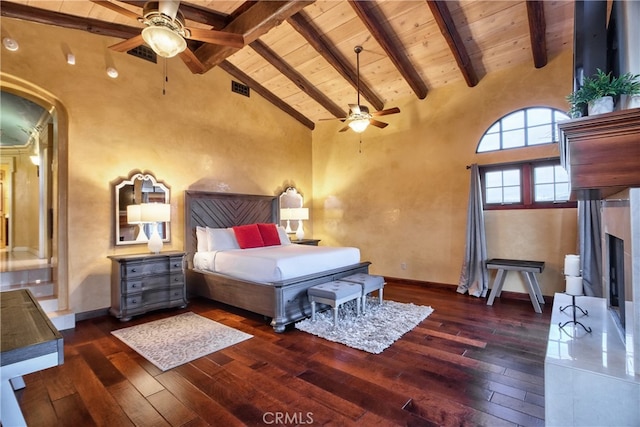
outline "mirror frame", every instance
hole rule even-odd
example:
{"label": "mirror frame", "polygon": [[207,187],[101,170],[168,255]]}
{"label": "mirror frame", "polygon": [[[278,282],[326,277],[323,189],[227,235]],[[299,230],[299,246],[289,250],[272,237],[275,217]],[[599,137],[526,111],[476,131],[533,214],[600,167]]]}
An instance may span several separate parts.
{"label": "mirror frame", "polygon": [[[153,194],[157,194],[164,193],[164,200],[140,200],[140,202],[160,202],[170,204],[170,187],[163,182],[158,180],[150,173],[133,172],[129,178],[121,178],[114,183],[114,242],[116,246],[142,244],[147,244],[147,241],[136,241],[135,237],[131,240],[121,240],[121,223],[126,224],[126,207],[130,204],[134,204],[120,198],[126,194],[124,190],[127,186],[132,186],[134,194],[137,181],[141,181],[137,185],[143,185],[141,184],[149,180],[153,189]],[[170,222],[164,222],[161,227],[163,237],[162,242],[170,242]],[[138,225],[132,226],[137,229]],[[121,221],[124,217],[124,223]]]}

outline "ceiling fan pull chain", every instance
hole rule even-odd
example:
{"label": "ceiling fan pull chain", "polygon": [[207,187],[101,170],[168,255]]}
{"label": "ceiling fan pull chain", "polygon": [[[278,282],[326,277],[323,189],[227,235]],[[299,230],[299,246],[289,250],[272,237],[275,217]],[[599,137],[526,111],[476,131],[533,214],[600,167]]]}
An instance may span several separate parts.
{"label": "ceiling fan pull chain", "polygon": [[166,85],[168,82],[167,64],[167,60],[168,59],[164,58],[163,69],[164,76],[163,77],[163,87],[162,91],[163,95],[166,95]]}

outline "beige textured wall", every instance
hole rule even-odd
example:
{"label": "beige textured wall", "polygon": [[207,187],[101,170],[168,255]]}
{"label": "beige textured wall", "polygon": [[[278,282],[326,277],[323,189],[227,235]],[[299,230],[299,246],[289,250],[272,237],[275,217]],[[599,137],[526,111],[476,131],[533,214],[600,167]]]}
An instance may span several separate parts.
{"label": "beige textured wall", "polygon": [[[472,163],[487,164],[517,160],[558,156],[557,145],[493,153],[474,154],[480,137],[496,120],[513,110],[531,106],[547,106],[567,110],[564,97],[571,89],[572,54],[568,51],[559,57],[551,58],[547,67],[538,70],[529,64],[483,77],[477,87],[469,88],[462,82],[429,92],[425,100],[409,99],[397,104],[403,112],[382,118],[391,124],[383,130],[372,128],[360,136],[352,132],[338,133],[341,123],[321,122],[313,133],[314,237],[322,239],[323,244],[361,247],[363,258],[372,262],[371,272],[394,277],[451,284],[458,284],[465,244],[465,227],[470,173],[464,167]],[[576,251],[576,209],[485,212],[489,257],[530,259],[546,261],[546,268],[540,278],[543,294],[550,295],[565,288],[561,273],[565,254]],[[520,278],[510,273],[503,289],[526,293]]]}
{"label": "beige textured wall", "polygon": [[[106,47],[120,40],[76,31],[1,18],[3,36],[8,33],[20,43],[20,51],[14,52],[2,51],[1,71],[51,92],[66,108],[69,118],[69,166],[68,202],[69,214],[69,306],[78,313],[110,306],[110,262],[106,257],[111,254],[146,252],[146,246],[115,247],[113,243],[113,198],[110,185],[116,178],[127,176],[133,170],[149,171],[171,187],[172,221],[172,242],[164,248],[183,250],[184,190],[191,189],[272,195],[279,194],[284,185],[295,185],[311,199],[311,131],[255,94],[249,98],[229,92],[232,78],[218,68],[203,75],[193,75],[177,58],[169,60],[166,95],[162,95],[163,63],[154,64],[123,54],[111,52]],[[119,71],[120,77],[112,80],[105,74],[106,65],[114,65]],[[69,50],[76,55],[76,66],[66,64],[64,52]]]}

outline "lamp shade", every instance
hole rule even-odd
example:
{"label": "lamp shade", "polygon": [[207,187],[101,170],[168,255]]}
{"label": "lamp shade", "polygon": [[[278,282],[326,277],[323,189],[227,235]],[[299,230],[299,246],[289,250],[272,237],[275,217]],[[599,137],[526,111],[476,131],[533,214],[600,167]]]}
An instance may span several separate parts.
{"label": "lamp shade", "polygon": [[307,208],[291,208],[290,211],[290,218],[288,219],[295,220],[308,220],[309,218],[309,209]]}
{"label": "lamp shade", "polygon": [[137,204],[127,205],[127,223],[132,224],[138,224],[142,222],[141,219],[141,205]]}
{"label": "lamp shade", "polygon": [[369,119],[357,119],[357,120],[350,121],[349,126],[354,132],[361,133],[365,131],[369,124]]}
{"label": "lamp shade", "polygon": [[282,208],[280,211],[280,219],[283,220],[288,220],[292,219],[291,216],[291,208]]}
{"label": "lamp shade", "polygon": [[170,221],[170,217],[171,209],[170,204],[156,203],[144,203],[140,205],[141,209],[141,213],[140,217],[142,222],[166,222]]}
{"label": "lamp shade", "polygon": [[185,39],[178,33],[167,27],[159,25],[160,26],[148,26],[142,30],[142,37],[155,53],[161,57],[170,58],[184,51],[187,46]]}

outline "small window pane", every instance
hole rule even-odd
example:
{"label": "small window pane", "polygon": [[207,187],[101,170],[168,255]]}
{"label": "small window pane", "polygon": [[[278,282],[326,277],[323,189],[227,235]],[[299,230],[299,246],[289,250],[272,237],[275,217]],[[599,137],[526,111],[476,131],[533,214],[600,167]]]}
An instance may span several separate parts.
{"label": "small window pane", "polygon": [[556,187],[555,190],[556,194],[555,199],[557,201],[565,201],[569,200],[570,195],[569,184],[567,183],[557,183],[555,187]]}
{"label": "small window pane", "polygon": [[528,138],[527,145],[534,145],[545,144],[553,142],[552,127],[551,123],[545,125],[537,126],[528,128]]}
{"label": "small window pane", "polygon": [[495,134],[486,134],[482,139],[478,148],[478,152],[494,151],[500,149],[500,134],[493,133]]}
{"label": "small window pane", "polygon": [[545,124],[550,124],[552,121],[552,110],[545,108],[531,108],[526,110],[527,112],[527,126],[533,126]]}
{"label": "small window pane", "polygon": [[504,131],[516,129],[521,129],[525,127],[524,118],[524,110],[520,110],[508,115],[502,119],[502,126]]}
{"label": "small window pane", "polygon": [[503,172],[504,185],[507,186],[505,185],[519,186],[520,184],[520,171],[519,169],[516,169],[512,170],[507,170]]}
{"label": "small window pane", "polygon": [[486,202],[489,203],[502,203],[502,188],[491,188],[486,190]]}
{"label": "small window pane", "polygon": [[485,175],[485,179],[486,187],[501,187],[502,185],[502,171],[498,171],[494,172],[487,172]]}
{"label": "small window pane", "polygon": [[486,133],[499,133],[500,131],[500,121],[498,121],[487,130]]}
{"label": "small window pane", "polygon": [[554,183],[554,166],[547,166],[545,167],[536,167],[534,171],[534,179],[536,184],[549,183]]}
{"label": "small window pane", "polygon": [[519,203],[520,201],[520,188],[519,186],[517,187],[505,187],[504,190],[504,202],[507,203]]}
{"label": "small window pane", "polygon": [[554,201],[554,184],[553,183],[549,184],[545,184],[535,185],[535,202],[550,202]]}
{"label": "small window pane", "polygon": [[515,130],[503,132],[503,149],[519,147],[524,147],[525,145],[524,129]]}

